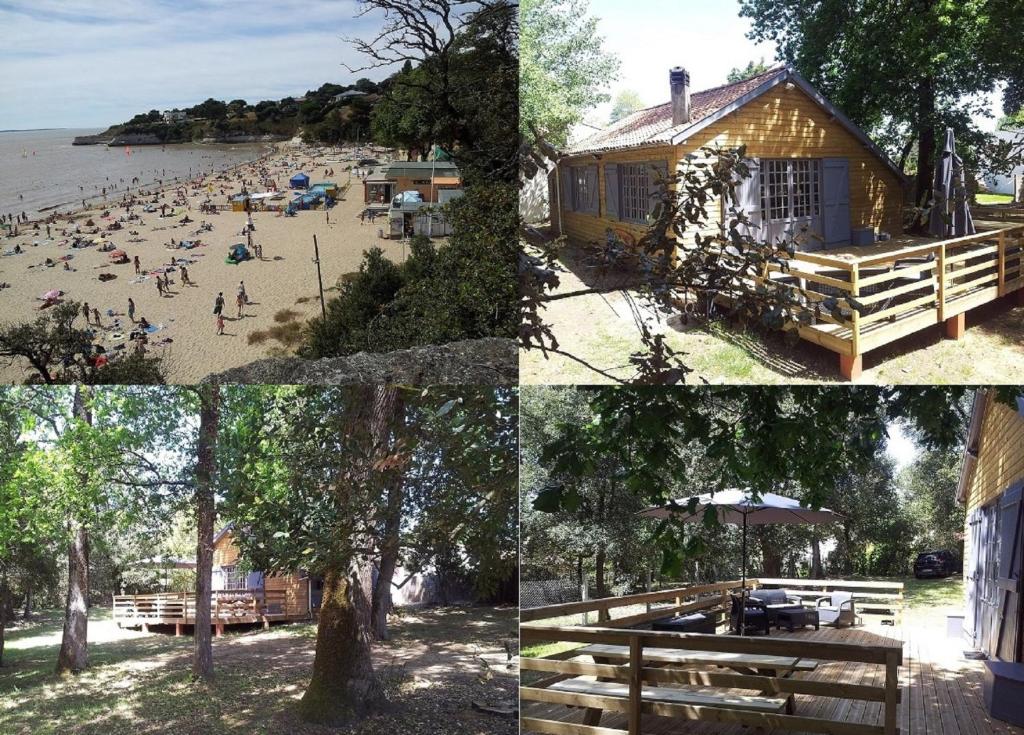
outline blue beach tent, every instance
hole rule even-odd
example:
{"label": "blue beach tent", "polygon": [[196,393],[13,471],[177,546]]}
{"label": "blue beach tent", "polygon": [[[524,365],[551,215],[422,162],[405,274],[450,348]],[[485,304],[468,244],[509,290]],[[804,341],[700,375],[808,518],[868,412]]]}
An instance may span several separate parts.
{"label": "blue beach tent", "polygon": [[290,182],[290,187],[294,189],[304,189],[308,188],[310,180],[309,176],[301,172],[291,177]]}

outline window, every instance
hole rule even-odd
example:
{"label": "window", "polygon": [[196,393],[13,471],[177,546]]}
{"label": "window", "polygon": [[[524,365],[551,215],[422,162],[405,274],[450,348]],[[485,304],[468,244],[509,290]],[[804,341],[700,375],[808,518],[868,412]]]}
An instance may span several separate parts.
{"label": "window", "polygon": [[820,200],[821,174],[820,161],[809,159],[764,159],[761,163],[760,175],[762,216],[768,221],[787,221],[817,217],[820,213]]}
{"label": "window", "polygon": [[573,211],[596,214],[598,209],[597,202],[598,198],[597,191],[597,166],[572,166],[569,170],[569,189],[568,193]]}
{"label": "window", "polygon": [[645,223],[651,208],[650,196],[653,185],[653,173],[647,164],[637,163],[635,164],[622,164],[619,168],[619,177],[621,194],[620,205],[620,219],[631,222]]}
{"label": "window", "polygon": [[239,569],[237,565],[222,566],[223,580],[223,589],[230,590],[245,589],[246,585],[246,575]]}

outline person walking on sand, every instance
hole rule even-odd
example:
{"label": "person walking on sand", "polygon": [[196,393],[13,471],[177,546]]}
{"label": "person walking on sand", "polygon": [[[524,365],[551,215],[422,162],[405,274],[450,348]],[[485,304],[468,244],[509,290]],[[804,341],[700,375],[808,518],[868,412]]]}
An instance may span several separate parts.
{"label": "person walking on sand", "polygon": [[139,275],[141,271],[141,267],[139,258],[136,254],[134,257],[134,267],[136,275]]}
{"label": "person walking on sand", "polygon": [[96,326],[102,326],[100,316],[98,308],[93,307],[92,311]]}
{"label": "person walking on sand", "polygon": [[222,313],[217,313],[216,317],[216,321],[217,335],[224,335],[225,321]]}
{"label": "person walking on sand", "polygon": [[215,304],[213,313],[216,315],[221,315],[222,313],[225,302],[222,292],[219,292],[215,300]]}
{"label": "person walking on sand", "polygon": [[163,298],[164,294],[164,287],[162,281],[158,275],[156,279],[156,284],[158,291],[159,297]]}
{"label": "person walking on sand", "polygon": [[129,296],[128,301],[128,315],[133,324],[135,321],[134,314],[135,316],[135,309],[136,309],[134,301]]}
{"label": "person walking on sand", "polygon": [[184,265],[180,268],[181,272],[181,278],[183,286],[192,284],[191,283],[187,269]]}
{"label": "person walking on sand", "polygon": [[245,286],[244,281],[240,281],[238,289],[238,294],[246,305],[249,301]]}
{"label": "person walking on sand", "polygon": [[236,298],[236,302],[238,313],[237,315],[239,319],[243,317],[243,309],[245,302],[244,295],[240,292]]}
{"label": "person walking on sand", "polygon": [[87,324],[90,324],[90,310],[88,302],[84,302],[82,309],[82,312]]}

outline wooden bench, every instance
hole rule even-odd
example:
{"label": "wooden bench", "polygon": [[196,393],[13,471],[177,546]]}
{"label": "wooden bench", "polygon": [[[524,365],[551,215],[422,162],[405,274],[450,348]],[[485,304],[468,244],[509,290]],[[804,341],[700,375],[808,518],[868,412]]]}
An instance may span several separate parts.
{"label": "wooden bench", "polygon": [[[769,713],[780,713],[787,707],[787,698],[773,698],[720,693],[696,692],[683,689],[654,686],[643,686],[641,693],[642,701],[661,702],[693,706],[726,708]],[[577,677],[552,684],[548,690],[606,697],[613,697],[625,700],[629,699],[629,687],[628,683],[589,680],[583,677]]]}
{"label": "wooden bench", "polygon": [[[746,654],[651,647],[644,647],[643,658],[646,663],[669,665],[707,665],[724,667],[739,671],[756,671],[785,672],[785,677],[799,671],[814,671],[819,664],[815,661],[795,657]],[[599,659],[614,660],[629,660],[629,648],[625,646],[601,644],[592,644],[574,651],[574,653],[593,656],[596,662]]]}

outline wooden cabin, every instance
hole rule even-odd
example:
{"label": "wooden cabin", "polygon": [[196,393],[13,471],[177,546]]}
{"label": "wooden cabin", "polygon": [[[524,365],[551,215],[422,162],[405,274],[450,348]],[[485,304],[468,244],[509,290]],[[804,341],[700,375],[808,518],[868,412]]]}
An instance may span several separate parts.
{"label": "wooden cabin", "polygon": [[988,658],[985,685],[986,703],[992,716],[1024,726],[1024,619],[1022,615],[1021,570],[1024,535],[1021,497],[1024,486],[1024,390],[1015,407],[1000,401],[994,389],[982,389],[976,392],[956,500],[966,506],[964,575],[965,585],[964,636],[968,646]]}
{"label": "wooden cabin", "polygon": [[[211,622],[219,636],[227,625],[262,624],[267,627],[273,622],[313,619],[320,607],[323,591],[323,579],[298,571],[287,574],[266,574],[262,572],[245,570],[232,523],[215,534],[211,592]],[[173,626],[176,635],[181,635],[185,628],[195,624],[196,599],[193,591],[134,595],[115,595],[113,602],[113,619],[121,627],[141,627],[144,631],[153,626]]]}
{"label": "wooden cabin", "polygon": [[[632,114],[570,147],[549,174],[549,200],[552,204],[552,224],[559,233],[579,242],[604,242],[609,228],[630,245],[643,235],[648,218],[657,202],[657,183],[704,146],[746,147],[747,156],[753,160],[751,176],[738,184],[739,205],[747,215],[753,236],[762,240],[803,233],[802,249],[813,250],[875,239],[878,233],[901,234],[905,181],[899,170],[867,136],[790,67],[775,68],[742,81],[691,93],[688,72],[678,67],[670,71],[671,101]],[[729,204],[718,200],[716,221],[725,222]],[[717,222],[707,222],[706,235],[717,232]]]}

